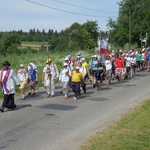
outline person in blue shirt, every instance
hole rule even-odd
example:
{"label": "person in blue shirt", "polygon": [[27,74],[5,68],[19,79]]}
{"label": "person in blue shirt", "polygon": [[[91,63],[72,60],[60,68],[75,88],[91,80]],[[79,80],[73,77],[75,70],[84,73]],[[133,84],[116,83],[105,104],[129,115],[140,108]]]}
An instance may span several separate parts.
{"label": "person in blue shirt", "polygon": [[32,95],[30,94],[35,95],[36,86],[38,82],[38,73],[36,68],[34,68],[34,67],[30,62],[28,70],[28,85],[29,91],[28,95]]}
{"label": "person in blue shirt", "polygon": [[149,48],[145,49],[147,50],[145,54],[146,54],[146,60],[147,68],[147,72],[149,72],[150,66],[150,49]]}
{"label": "person in blue shirt", "polygon": [[92,59],[89,63],[90,67],[90,72],[92,80],[93,86],[94,89],[96,86],[96,80],[95,73],[97,69],[96,65],[98,64],[97,56],[95,54],[94,56],[93,54]]}

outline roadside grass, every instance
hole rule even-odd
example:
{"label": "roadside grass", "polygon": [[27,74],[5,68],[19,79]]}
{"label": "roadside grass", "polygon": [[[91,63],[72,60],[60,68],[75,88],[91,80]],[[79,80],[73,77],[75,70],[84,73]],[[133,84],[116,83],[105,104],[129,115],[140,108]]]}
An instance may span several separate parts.
{"label": "roadside grass", "polygon": [[132,110],[131,112],[124,116],[119,120],[104,131],[100,133],[96,133],[98,134],[94,137],[91,137],[85,144],[85,146],[83,146],[79,149],[82,150],[150,150],[150,100],[147,100]]}

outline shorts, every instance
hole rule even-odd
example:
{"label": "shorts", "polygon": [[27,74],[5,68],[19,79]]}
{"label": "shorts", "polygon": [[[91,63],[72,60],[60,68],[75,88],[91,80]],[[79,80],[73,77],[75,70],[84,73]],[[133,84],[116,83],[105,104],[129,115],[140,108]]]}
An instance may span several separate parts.
{"label": "shorts", "polygon": [[26,82],[27,81],[20,81],[20,85],[19,89],[24,89]]}
{"label": "shorts", "polygon": [[123,68],[116,68],[115,71],[115,75],[117,76],[121,76],[123,71]]}
{"label": "shorts", "polygon": [[137,61],[137,67],[139,67],[140,69],[141,63],[140,61],[139,61]]}
{"label": "shorts", "polygon": [[147,66],[150,66],[150,60],[146,60],[147,64]]}
{"label": "shorts", "polygon": [[91,76],[94,76],[96,71],[97,70],[91,70]]}
{"label": "shorts", "polygon": [[136,68],[136,64],[132,64],[132,69],[135,70]]}
{"label": "shorts", "polygon": [[126,68],[126,72],[129,73],[130,71],[130,67],[128,65]]}
{"label": "shorts", "polygon": [[112,69],[108,69],[110,70],[106,70],[106,77],[111,77],[112,73]]}

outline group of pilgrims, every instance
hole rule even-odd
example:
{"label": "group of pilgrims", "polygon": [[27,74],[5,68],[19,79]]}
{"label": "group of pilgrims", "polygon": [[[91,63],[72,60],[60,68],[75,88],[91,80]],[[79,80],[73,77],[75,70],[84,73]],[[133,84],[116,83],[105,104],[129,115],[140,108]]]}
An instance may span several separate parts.
{"label": "group of pilgrims", "polygon": [[[62,93],[64,99],[71,97],[69,93],[73,91],[73,99],[76,100],[82,94],[86,94],[87,90],[87,83],[91,84],[93,88],[98,89],[96,90],[101,91],[104,80],[110,85],[112,80],[117,80],[119,83],[126,79],[130,76],[135,76],[137,71],[145,70],[150,72],[150,48],[139,48],[137,49],[132,49],[128,51],[126,50],[119,50],[116,52],[110,51],[109,54],[100,54],[92,55],[89,61],[80,53],[78,53],[75,59],[72,59],[71,55],[66,56],[63,61],[61,70],[58,70],[57,65],[53,62],[51,58],[47,58],[42,74],[42,83],[45,88],[46,98],[52,98],[57,96],[55,89],[57,81],[61,83],[62,87],[60,92]],[[28,96],[36,94],[36,90],[38,90],[38,79],[40,75],[38,72],[38,67],[31,61],[26,68],[23,64],[20,64],[18,72],[16,74],[10,66],[10,62],[6,61],[2,63],[3,67],[0,71],[0,82],[4,96],[4,98],[0,110],[2,113],[6,109],[15,109],[16,105],[14,100],[15,92],[15,85],[18,85],[21,93],[21,98],[24,99]],[[26,94],[25,88],[26,84],[28,87],[28,93]]]}

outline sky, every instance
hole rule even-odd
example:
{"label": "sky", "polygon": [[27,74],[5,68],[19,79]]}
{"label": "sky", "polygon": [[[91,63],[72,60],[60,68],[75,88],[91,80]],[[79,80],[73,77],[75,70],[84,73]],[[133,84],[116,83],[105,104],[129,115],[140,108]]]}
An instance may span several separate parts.
{"label": "sky", "polygon": [[88,21],[97,21],[100,30],[105,31],[109,30],[107,26],[106,26],[108,22],[109,17],[115,20],[117,19],[119,7],[117,3],[121,1],[122,0],[74,0],[76,1],[68,0],[1,0],[0,9],[0,16],[1,22],[0,27],[0,31],[8,31],[17,30],[15,31],[22,30],[26,32],[27,32],[31,29],[37,29],[41,31],[44,29],[47,32],[50,28],[59,32],[62,30],[64,30],[69,27],[74,23],[76,22],[80,24],[82,24]]}

